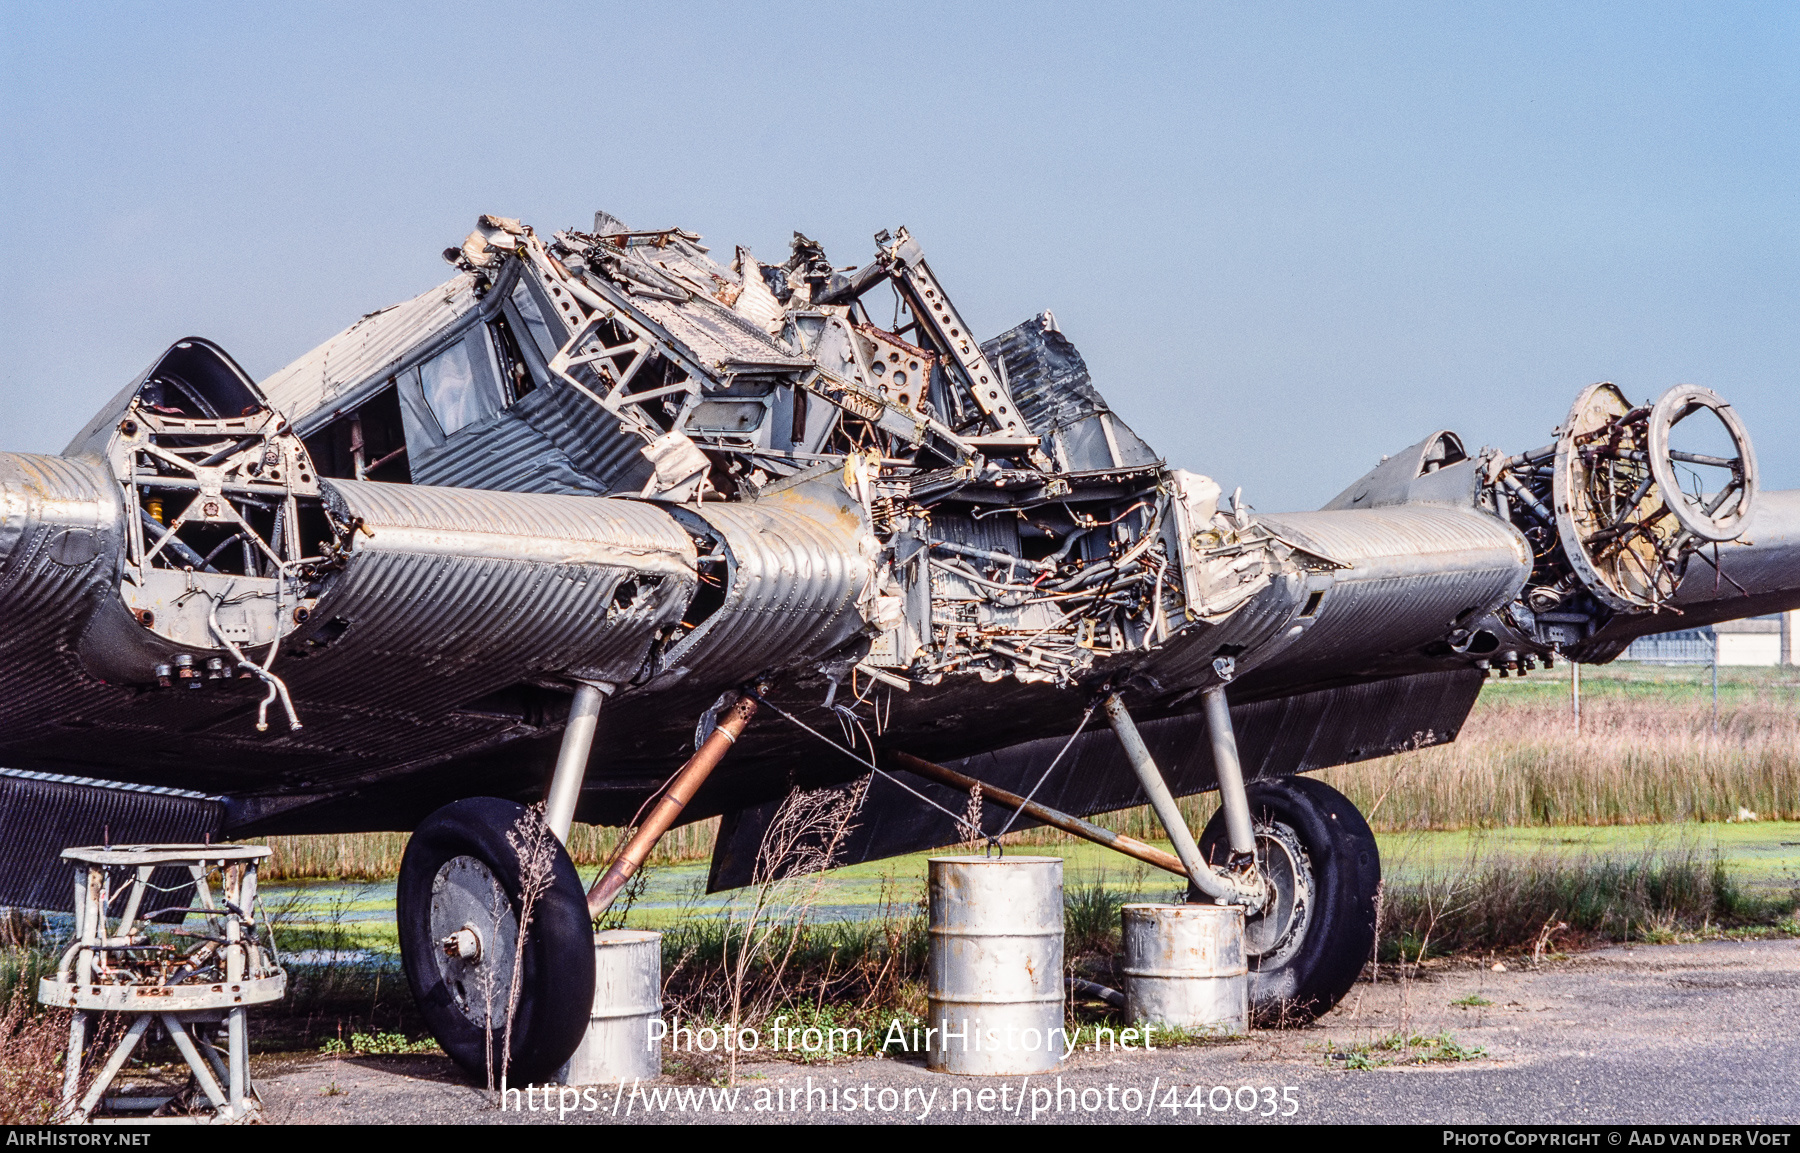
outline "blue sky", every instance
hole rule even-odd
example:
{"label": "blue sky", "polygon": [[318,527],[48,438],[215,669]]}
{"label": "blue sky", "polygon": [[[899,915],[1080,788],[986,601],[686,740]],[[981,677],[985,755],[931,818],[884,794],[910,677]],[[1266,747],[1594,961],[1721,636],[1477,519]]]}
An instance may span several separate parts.
{"label": "blue sky", "polygon": [[1051,307],[1119,411],[1174,463],[1212,474],[1265,510],[1318,506],[1385,454],[1443,426],[1511,450],[1544,443],[1582,385],[1607,378],[1642,398],[1680,381],[1710,385],[1736,403],[1754,433],[1767,486],[1800,488],[1800,234],[1800,8],[1772,5],[1431,5],[674,4],[12,6],[0,59],[0,200],[11,241],[0,301],[8,354],[0,361],[0,449],[56,451],[97,406],[176,337],[210,336],[261,377],[370,310],[420,292],[449,274],[437,255],[485,212],[520,216],[544,229],[588,222],[599,206],[637,226],[677,225],[780,259],[794,228],[820,239],[840,265],[865,260],[877,229],[910,226],[970,322],[986,336]]}

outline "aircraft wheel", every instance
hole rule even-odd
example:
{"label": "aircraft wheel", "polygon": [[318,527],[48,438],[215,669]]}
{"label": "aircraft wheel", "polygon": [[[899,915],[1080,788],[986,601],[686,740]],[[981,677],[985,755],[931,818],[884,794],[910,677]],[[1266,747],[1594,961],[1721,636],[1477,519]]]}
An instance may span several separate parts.
{"label": "aircraft wheel", "polygon": [[[1327,1012],[1349,991],[1372,952],[1375,930],[1375,897],[1380,878],[1379,850],[1366,820],[1342,794],[1316,779],[1293,776],[1253,782],[1246,789],[1256,837],[1259,863],[1274,893],[1263,909],[1248,911],[1244,938],[1250,973],[1249,1001],[1254,1018],[1263,1025],[1304,1024]],[[1202,854],[1210,863],[1223,864],[1229,853],[1222,810],[1215,814],[1199,838]]]}
{"label": "aircraft wheel", "polygon": [[[527,810],[511,801],[482,797],[456,801],[434,812],[412,834],[399,871],[396,910],[403,964],[417,1005],[442,1049],[474,1077],[486,1081],[490,1051],[495,1084],[499,1083],[521,908],[521,863],[507,836]],[[582,885],[563,845],[550,836],[549,886],[535,901],[524,942],[508,1082],[515,1085],[548,1078],[572,1055],[585,1033],[592,1007],[595,973],[592,929]]]}

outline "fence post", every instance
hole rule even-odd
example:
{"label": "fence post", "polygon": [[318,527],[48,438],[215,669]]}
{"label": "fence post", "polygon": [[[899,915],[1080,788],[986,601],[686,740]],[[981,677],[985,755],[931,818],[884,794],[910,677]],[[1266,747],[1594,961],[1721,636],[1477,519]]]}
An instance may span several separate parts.
{"label": "fence post", "polygon": [[1713,636],[1711,671],[1712,709],[1712,718],[1711,727],[1712,733],[1716,735],[1718,731],[1718,675],[1719,635],[1715,629]]}
{"label": "fence post", "polygon": [[1578,736],[1581,731],[1581,666],[1579,662],[1571,660],[1570,664],[1572,677],[1572,711],[1575,730]]}

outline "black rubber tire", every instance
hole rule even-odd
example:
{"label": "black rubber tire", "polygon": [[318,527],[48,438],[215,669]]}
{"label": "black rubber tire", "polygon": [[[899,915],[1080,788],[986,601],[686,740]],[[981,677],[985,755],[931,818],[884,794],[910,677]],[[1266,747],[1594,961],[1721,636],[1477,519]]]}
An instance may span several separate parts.
{"label": "black rubber tire", "polygon": [[[1280,822],[1292,829],[1309,857],[1314,900],[1304,937],[1290,956],[1273,968],[1263,969],[1256,958],[1250,959],[1250,1007],[1254,1020],[1263,1025],[1306,1024],[1331,1009],[1347,994],[1371,956],[1375,935],[1375,897],[1381,879],[1379,849],[1367,822],[1345,796],[1322,782],[1299,775],[1253,782],[1246,789],[1253,823]],[[1211,863],[1223,863],[1229,854],[1222,809],[1213,816],[1200,837],[1201,854]]]}
{"label": "black rubber tire", "polygon": [[[401,864],[396,893],[396,915],[404,968],[416,1002],[430,1030],[444,1051],[474,1078],[486,1079],[485,1030],[458,1009],[439,971],[430,922],[434,880],[443,864],[460,855],[479,859],[506,891],[516,919],[520,903],[519,862],[505,835],[525,811],[522,805],[496,798],[481,797],[455,801],[431,814],[412,834]],[[517,1085],[550,1078],[568,1059],[582,1041],[592,1009],[595,974],[593,932],[582,884],[566,851],[558,843],[551,887],[536,901],[525,941],[518,1007],[513,1026],[509,1083]],[[502,1030],[494,1031],[493,1071],[499,1079]]]}

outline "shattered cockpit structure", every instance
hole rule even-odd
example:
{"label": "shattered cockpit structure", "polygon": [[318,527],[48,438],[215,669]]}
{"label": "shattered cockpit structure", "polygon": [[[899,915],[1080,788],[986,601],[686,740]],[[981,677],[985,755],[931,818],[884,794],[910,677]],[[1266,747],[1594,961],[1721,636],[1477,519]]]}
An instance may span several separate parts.
{"label": "shattered cockpit structure", "polygon": [[[1633,409],[1611,385],[1588,390],[1577,407],[1583,442],[1508,458],[1489,449],[1472,456],[1449,431],[1390,459],[1318,513],[1259,518],[1205,477],[1170,469],[1107,405],[1049,312],[979,343],[906,229],[877,234],[870,262],[841,268],[798,232],[785,263],[764,265],[742,247],[725,266],[690,231],[634,231],[602,212],[591,230],[540,235],[516,220],[486,215],[462,245],[444,253],[460,275],[409,302],[376,312],[262,383],[270,404],[288,417],[324,476],[518,492],[626,496],[691,508],[701,590],[735,588],[739,561],[726,537],[701,525],[709,505],[759,502],[827,478],[859,520],[857,552],[870,574],[857,599],[869,644],[827,669],[834,685],[859,669],[874,681],[904,688],[956,675],[1071,685],[1132,655],[1137,669],[1176,632],[1221,632],[1205,659],[1151,660],[1183,688],[1321,646],[1293,642],[1369,594],[1370,547],[1410,571],[1406,597],[1429,584],[1432,555],[1483,558],[1494,587],[1459,587],[1425,637],[1404,628],[1388,647],[1400,665],[1415,666],[1422,649],[1444,665],[1512,670],[1583,648],[1615,615],[1667,609],[1690,557],[1741,532],[1756,484],[1747,436],[1734,424],[1734,458],[1703,458],[1736,479],[1707,502],[1661,500],[1681,482],[1652,474],[1651,408]],[[1702,389],[1655,410],[1663,432],[1694,411],[1736,416]],[[704,623],[704,604],[659,639],[652,667]],[[1603,495],[1554,513],[1553,475],[1562,486]],[[1373,545],[1359,530],[1377,523],[1398,537]],[[1332,527],[1351,524],[1359,539],[1339,541]],[[1345,521],[1332,511],[1388,512]],[[1255,599],[1248,619],[1222,627]]]}
{"label": "shattered cockpit structure", "polygon": [[[449,258],[463,272],[438,290],[374,314],[263,383],[271,404],[289,415],[324,475],[527,492],[632,496],[694,506],[755,500],[828,474],[853,499],[868,535],[860,550],[875,567],[858,605],[877,633],[857,664],[878,680],[904,674],[928,683],[952,673],[1070,683],[1108,655],[1151,647],[1188,619],[1221,619],[1269,582],[1291,549],[1248,520],[1219,513],[1217,488],[1204,478],[1166,472],[1152,450],[1108,408],[1048,312],[982,345],[976,341],[906,230],[878,236],[876,257],[864,268],[834,268],[818,245],[797,234],[787,263],[765,266],[741,248],[728,268],[715,262],[692,232],[631,232],[601,213],[593,233],[559,232],[547,241],[516,221],[490,216]],[[886,285],[899,321],[879,328],[865,299]],[[1183,534],[1206,545],[1184,565]],[[712,579],[731,582],[729,548]]]}

